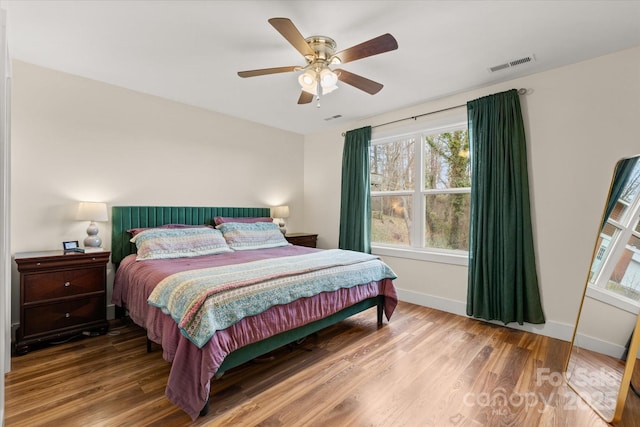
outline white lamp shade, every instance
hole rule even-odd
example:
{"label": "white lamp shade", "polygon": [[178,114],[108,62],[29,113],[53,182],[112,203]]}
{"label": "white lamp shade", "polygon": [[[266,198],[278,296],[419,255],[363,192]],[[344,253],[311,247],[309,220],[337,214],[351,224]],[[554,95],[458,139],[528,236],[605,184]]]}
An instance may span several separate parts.
{"label": "white lamp shade", "polygon": [[303,90],[314,95],[317,95],[317,84],[316,73],[311,70],[308,70],[301,74],[298,79],[302,89]]}
{"label": "white lamp shade", "polygon": [[337,85],[336,85],[332,85],[334,86],[323,86],[322,89],[322,95],[325,95],[330,93],[339,88],[338,87]]}
{"label": "white lamp shade", "polygon": [[79,220],[93,221],[100,222],[104,222],[108,221],[107,207],[106,203],[96,202],[81,202],[78,207],[77,218]]}
{"label": "white lamp shade", "polygon": [[286,206],[280,206],[272,208],[272,217],[275,218],[288,218],[289,216],[289,207],[285,205]]}
{"label": "white lamp shade", "polygon": [[315,84],[316,78],[315,73],[309,70],[307,70],[307,71],[299,76],[299,83],[303,86],[309,86]]}
{"label": "white lamp shade", "polygon": [[338,80],[338,76],[328,68],[324,68],[320,73],[320,79],[321,85],[323,89],[335,86]]}

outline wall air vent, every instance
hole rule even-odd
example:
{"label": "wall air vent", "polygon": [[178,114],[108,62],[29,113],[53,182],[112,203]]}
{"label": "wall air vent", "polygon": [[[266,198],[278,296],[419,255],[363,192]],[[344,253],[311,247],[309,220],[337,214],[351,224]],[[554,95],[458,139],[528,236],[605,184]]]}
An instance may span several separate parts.
{"label": "wall air vent", "polygon": [[505,63],[493,66],[488,69],[491,73],[510,68],[520,65],[536,61],[534,55],[530,55],[525,57],[509,61]]}

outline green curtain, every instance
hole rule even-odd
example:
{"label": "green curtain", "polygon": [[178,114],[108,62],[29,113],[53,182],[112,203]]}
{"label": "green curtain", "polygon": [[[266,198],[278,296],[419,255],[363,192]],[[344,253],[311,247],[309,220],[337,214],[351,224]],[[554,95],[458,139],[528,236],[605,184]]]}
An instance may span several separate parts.
{"label": "green curtain", "polygon": [[369,253],[371,252],[371,214],[370,193],[369,148],[371,136],[371,126],[346,132],[343,151],[339,242],[339,248]]}
{"label": "green curtain", "polygon": [[516,89],[507,91],[467,102],[472,177],[467,315],[488,320],[500,320],[506,324],[511,322],[540,324],[545,322],[539,292],[532,232],[525,135],[519,99]]}

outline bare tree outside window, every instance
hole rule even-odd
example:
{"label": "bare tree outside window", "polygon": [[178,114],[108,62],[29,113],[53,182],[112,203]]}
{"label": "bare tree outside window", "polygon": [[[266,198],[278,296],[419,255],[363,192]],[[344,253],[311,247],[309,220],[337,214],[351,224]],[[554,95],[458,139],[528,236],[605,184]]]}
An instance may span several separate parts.
{"label": "bare tree outside window", "polygon": [[413,213],[412,194],[415,189],[415,163],[416,147],[415,138],[397,140],[390,143],[373,145],[370,150],[370,165],[372,198],[371,202],[372,210],[372,241],[376,242],[403,245],[411,245],[410,239]]}

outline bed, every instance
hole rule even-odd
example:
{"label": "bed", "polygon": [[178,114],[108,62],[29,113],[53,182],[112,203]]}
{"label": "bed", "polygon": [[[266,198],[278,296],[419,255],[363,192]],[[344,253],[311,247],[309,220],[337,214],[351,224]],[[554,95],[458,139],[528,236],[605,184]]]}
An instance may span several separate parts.
{"label": "bed", "polygon": [[[393,282],[395,275],[383,262],[370,255],[349,251],[315,249],[282,243],[283,237],[272,235],[272,223],[253,223],[256,219],[269,217],[270,208],[254,208],[114,206],[112,210],[112,261],[116,267],[112,302],[116,305],[117,316],[126,312],[135,323],[146,329],[148,340],[161,345],[164,359],[172,364],[165,393],[167,398],[194,419],[208,413],[210,381],[221,376],[226,371],[372,307],[377,307],[377,322],[382,323],[383,313],[389,320],[398,301]],[[139,260],[147,256],[146,247],[141,245],[142,237],[132,244],[132,230],[153,239],[188,233],[209,238],[213,232],[224,235],[230,247],[192,256]],[[233,240],[236,233],[252,233],[259,228],[260,239],[267,234],[278,244],[255,245],[254,233],[250,240]],[[311,290],[311,284],[326,286],[322,292]],[[226,224],[214,228],[214,221],[224,217]],[[231,307],[240,312],[224,311]],[[175,228],[185,231],[163,231]],[[226,292],[213,293],[215,288]]]}

